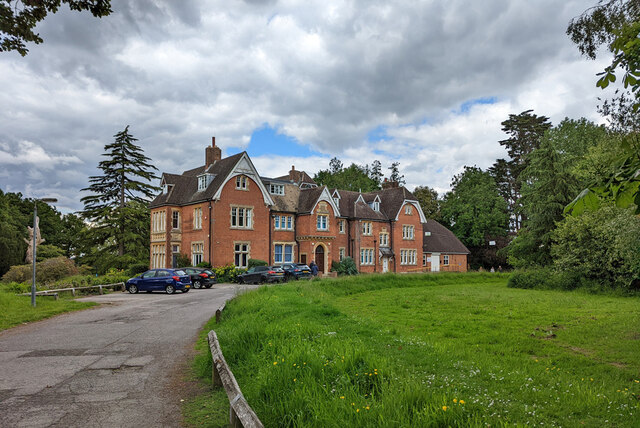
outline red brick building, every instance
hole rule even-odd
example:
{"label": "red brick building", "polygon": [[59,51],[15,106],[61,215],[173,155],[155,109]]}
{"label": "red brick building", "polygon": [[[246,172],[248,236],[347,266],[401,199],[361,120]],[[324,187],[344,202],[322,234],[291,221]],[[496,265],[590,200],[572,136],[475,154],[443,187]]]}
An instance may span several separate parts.
{"label": "red brick building", "polygon": [[193,265],[206,261],[215,266],[230,264],[245,268],[250,258],[264,260],[271,264],[316,262],[321,273],[329,272],[332,262],[352,257],[361,272],[408,272],[425,270],[424,256],[423,225],[428,224],[417,200],[409,191],[395,183],[385,183],[383,190],[367,193],[351,192],[319,186],[303,171],[291,170],[287,176],[272,178],[261,177],[246,152],[223,158],[214,138],[212,145],[205,150],[205,165],[184,172],[180,175],[164,173],[161,180],[162,192],[151,202],[151,267],[173,267],[180,253],[188,255]]}

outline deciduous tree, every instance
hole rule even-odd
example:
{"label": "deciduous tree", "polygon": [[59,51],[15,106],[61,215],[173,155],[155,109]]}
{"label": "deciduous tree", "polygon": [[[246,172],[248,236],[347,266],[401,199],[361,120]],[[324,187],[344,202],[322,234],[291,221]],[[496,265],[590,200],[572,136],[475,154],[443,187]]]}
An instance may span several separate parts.
{"label": "deciduous tree", "polygon": [[25,43],[32,42],[38,44],[44,42],[39,34],[33,31],[37,23],[45,19],[48,14],[57,12],[63,2],[73,11],[90,11],[94,17],[103,17],[108,15],[112,12],[109,0],[39,0],[35,1],[23,0],[0,0],[0,51],[17,51],[24,57],[28,52]]}

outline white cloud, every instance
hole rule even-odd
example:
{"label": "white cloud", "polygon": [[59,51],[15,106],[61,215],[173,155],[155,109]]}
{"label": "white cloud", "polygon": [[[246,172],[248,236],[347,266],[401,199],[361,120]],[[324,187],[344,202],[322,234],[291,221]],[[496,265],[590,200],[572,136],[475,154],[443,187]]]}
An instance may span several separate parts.
{"label": "white cloud", "polygon": [[34,166],[41,170],[51,170],[61,165],[79,164],[83,162],[76,156],[60,155],[53,155],[45,151],[44,148],[30,141],[22,141],[18,143],[13,154],[7,149],[7,145],[3,144],[3,150],[0,150],[0,165],[11,165]]}

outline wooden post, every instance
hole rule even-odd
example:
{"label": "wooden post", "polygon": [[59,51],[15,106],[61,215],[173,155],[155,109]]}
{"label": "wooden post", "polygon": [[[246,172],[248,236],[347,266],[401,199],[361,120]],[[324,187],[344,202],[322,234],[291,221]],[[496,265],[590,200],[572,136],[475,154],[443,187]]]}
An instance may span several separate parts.
{"label": "wooden post", "polygon": [[103,290],[102,285],[99,285],[99,294],[101,295],[103,294]]}
{"label": "wooden post", "polygon": [[74,296],[76,295],[75,288],[71,288],[72,294],[72,296],[76,297]]}

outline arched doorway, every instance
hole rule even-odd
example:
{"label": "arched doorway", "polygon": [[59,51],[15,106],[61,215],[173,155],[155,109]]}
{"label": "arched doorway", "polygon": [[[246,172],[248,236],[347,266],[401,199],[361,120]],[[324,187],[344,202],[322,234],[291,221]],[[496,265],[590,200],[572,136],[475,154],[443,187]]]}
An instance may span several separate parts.
{"label": "arched doorway", "polygon": [[324,247],[321,245],[317,245],[315,249],[315,262],[318,267],[318,272],[322,275],[325,271],[325,254]]}

